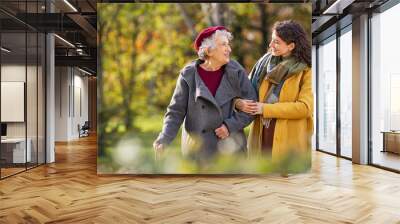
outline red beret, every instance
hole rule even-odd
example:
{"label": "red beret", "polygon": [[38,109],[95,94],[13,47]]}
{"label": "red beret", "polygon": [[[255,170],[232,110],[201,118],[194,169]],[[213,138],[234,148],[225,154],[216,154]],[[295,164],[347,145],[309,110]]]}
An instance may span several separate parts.
{"label": "red beret", "polygon": [[195,42],[194,43],[194,47],[196,51],[198,51],[200,46],[201,46],[202,41],[206,38],[211,36],[215,31],[220,30],[228,30],[223,26],[212,26],[214,27],[209,27],[204,29],[200,32],[196,38]]}

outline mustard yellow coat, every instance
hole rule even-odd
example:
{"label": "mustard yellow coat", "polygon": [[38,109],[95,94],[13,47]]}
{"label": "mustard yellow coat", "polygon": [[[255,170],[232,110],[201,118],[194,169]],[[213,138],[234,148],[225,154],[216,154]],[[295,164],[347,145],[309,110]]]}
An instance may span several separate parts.
{"label": "mustard yellow coat", "polygon": [[[313,133],[313,103],[312,80],[311,69],[308,68],[289,78],[283,83],[278,102],[274,104],[263,104],[263,114],[256,117],[251,127],[248,140],[248,150],[249,156],[258,156],[261,151],[262,126],[261,115],[265,118],[276,118],[276,124],[274,134],[272,152],[272,159],[273,161],[289,154],[286,154],[292,150],[303,153],[302,152],[310,154],[312,133]],[[264,79],[259,90],[259,102],[262,102],[271,83],[266,79]]]}

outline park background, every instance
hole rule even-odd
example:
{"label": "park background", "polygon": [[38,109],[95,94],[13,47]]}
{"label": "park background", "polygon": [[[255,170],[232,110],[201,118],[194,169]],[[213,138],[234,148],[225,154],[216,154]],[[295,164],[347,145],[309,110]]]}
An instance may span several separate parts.
{"label": "park background", "polygon": [[[262,159],[255,161],[228,155],[217,158],[208,165],[200,164],[195,160],[183,159],[180,154],[180,131],[162,160],[155,161],[152,145],[162,127],[163,117],[173,92],[179,72],[187,63],[198,57],[193,48],[193,42],[199,31],[209,26],[222,25],[228,28],[233,35],[231,59],[238,61],[249,72],[255,63],[267,50],[271,35],[272,25],[277,21],[291,19],[300,23],[305,29],[311,40],[311,3],[284,4],[280,3],[174,3],[155,3],[98,3],[99,77],[99,93],[98,106],[99,110],[98,145],[98,173],[103,174],[117,173],[124,174],[172,174],[227,173],[231,174],[244,173],[267,173],[277,171],[269,162]],[[303,171],[310,165],[309,161],[305,162],[296,156],[292,156],[285,163],[293,170]]]}

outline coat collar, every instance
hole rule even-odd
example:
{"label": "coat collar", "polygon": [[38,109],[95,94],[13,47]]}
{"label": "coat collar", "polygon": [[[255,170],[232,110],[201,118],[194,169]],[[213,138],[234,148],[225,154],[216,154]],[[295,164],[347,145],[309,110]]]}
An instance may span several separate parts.
{"label": "coat collar", "polygon": [[194,68],[195,84],[196,88],[195,97],[195,102],[200,97],[204,98],[212,103],[218,108],[233,98],[238,96],[238,90],[234,91],[235,89],[232,83],[235,79],[235,76],[240,68],[236,68],[232,61],[224,66],[224,72],[222,77],[221,82],[216,92],[215,97],[213,96],[199,75],[196,67],[204,61],[198,60],[193,64]]}

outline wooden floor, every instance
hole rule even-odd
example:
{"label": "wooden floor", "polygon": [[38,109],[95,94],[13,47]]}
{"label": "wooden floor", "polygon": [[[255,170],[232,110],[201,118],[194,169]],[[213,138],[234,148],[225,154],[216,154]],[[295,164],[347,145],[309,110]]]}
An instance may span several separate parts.
{"label": "wooden floor", "polygon": [[24,166],[23,168],[1,168],[1,176],[2,178],[18,173],[26,170]]}
{"label": "wooden floor", "polygon": [[278,175],[250,176],[96,176],[96,139],[92,137],[67,144],[56,144],[56,163],[40,167],[0,181],[0,223],[174,223],[346,223],[366,223],[377,224],[400,223],[400,175],[368,166],[352,165],[350,161],[341,159],[314,151],[312,172],[283,178]]}
{"label": "wooden floor", "polygon": [[18,167],[11,167],[1,168],[1,178],[5,178],[9,176],[14,175],[21,172],[26,171],[28,169],[32,169],[38,166],[36,165],[38,164],[29,164],[28,162],[27,167],[25,167],[25,164],[18,164]]}

